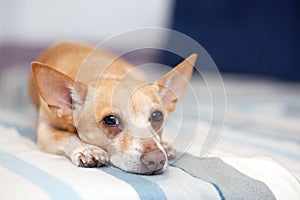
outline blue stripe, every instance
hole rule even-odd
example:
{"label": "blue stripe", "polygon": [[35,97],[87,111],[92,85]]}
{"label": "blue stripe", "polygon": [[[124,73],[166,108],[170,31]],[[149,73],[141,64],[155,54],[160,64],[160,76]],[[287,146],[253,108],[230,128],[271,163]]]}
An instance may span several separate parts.
{"label": "blue stripe", "polygon": [[225,198],[221,190],[217,184],[213,183],[211,183],[215,188],[217,191],[221,199],[221,200],[225,200]]}
{"label": "blue stripe", "polygon": [[219,196],[221,200],[225,200],[225,198],[222,191],[218,185],[212,182],[208,182],[204,180],[203,180],[196,176],[188,172],[188,171],[181,167],[177,166],[173,164],[170,164],[170,166],[177,168],[181,170],[191,176],[202,181],[204,181],[211,184],[216,190],[217,191]]}
{"label": "blue stripe", "polygon": [[136,191],[138,194],[140,199],[145,200],[165,200],[167,199],[164,192],[163,191],[160,187],[160,186],[153,182],[149,180],[144,178],[140,175],[128,173],[122,171],[114,168],[112,167],[104,166],[100,168],[99,169],[113,176],[126,182],[132,186]]}
{"label": "blue stripe", "polygon": [[30,182],[36,185],[44,190],[48,194],[51,199],[59,200],[72,199],[81,199],[78,193],[75,192],[71,187],[47,173],[28,163],[10,154],[5,153],[0,151],[0,165],[26,179]]}

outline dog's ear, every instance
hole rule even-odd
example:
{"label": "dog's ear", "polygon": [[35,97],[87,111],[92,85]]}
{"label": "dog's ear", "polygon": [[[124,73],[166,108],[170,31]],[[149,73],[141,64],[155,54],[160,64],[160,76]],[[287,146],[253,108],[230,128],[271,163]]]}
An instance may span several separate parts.
{"label": "dog's ear", "polygon": [[45,64],[37,62],[32,62],[32,71],[35,84],[38,90],[40,95],[43,99],[48,105],[53,114],[54,114],[58,117],[63,118],[68,118],[68,119],[72,118],[72,111],[74,106],[81,105],[84,103],[86,97],[87,91],[87,85],[80,82],[76,82],[71,78],[67,76],[61,72]]}
{"label": "dog's ear", "polygon": [[159,95],[161,99],[164,106],[168,112],[172,112],[175,109],[176,103],[178,99],[183,93],[192,75],[194,66],[197,58],[197,54],[194,53],[180,63],[174,68],[169,72],[156,81],[156,85],[158,85],[159,91]]}

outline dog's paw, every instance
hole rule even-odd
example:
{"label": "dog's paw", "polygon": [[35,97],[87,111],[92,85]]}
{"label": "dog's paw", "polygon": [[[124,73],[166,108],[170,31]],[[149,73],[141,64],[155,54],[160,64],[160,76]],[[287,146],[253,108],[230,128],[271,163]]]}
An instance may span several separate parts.
{"label": "dog's paw", "polygon": [[71,160],[76,166],[81,167],[99,167],[109,162],[109,156],[107,152],[96,146],[90,145],[85,145],[80,148],[74,150],[71,155]]}
{"label": "dog's paw", "polygon": [[169,160],[175,159],[176,157],[176,150],[169,144],[165,142],[160,143],[162,144],[162,146],[164,149]]}

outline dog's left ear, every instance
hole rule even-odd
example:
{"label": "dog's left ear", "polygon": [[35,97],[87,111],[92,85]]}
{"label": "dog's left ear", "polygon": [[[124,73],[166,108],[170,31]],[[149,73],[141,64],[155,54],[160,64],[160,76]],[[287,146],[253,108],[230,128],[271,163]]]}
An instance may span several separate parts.
{"label": "dog's left ear", "polygon": [[84,103],[87,92],[87,85],[80,82],[76,82],[71,78],[67,76],[61,72],[45,64],[37,62],[33,62],[32,65],[33,79],[34,77],[35,84],[41,96],[47,104],[52,113],[56,115],[57,117],[62,118],[72,119],[73,115],[73,110],[76,109]]}
{"label": "dog's left ear", "polygon": [[164,106],[168,112],[172,112],[175,109],[176,103],[178,99],[183,93],[192,75],[194,66],[197,58],[197,54],[193,53],[195,54],[192,54],[173,69],[169,72],[156,81],[156,85],[158,86],[159,90],[159,95],[161,99]]}

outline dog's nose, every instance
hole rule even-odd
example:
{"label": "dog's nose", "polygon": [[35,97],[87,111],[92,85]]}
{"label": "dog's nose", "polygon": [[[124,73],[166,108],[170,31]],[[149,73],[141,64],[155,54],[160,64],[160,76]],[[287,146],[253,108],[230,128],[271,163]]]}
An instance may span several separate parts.
{"label": "dog's nose", "polygon": [[140,159],[144,167],[150,172],[162,169],[164,167],[166,160],[166,156],[160,151],[153,151],[155,152],[151,152],[143,154]]}

